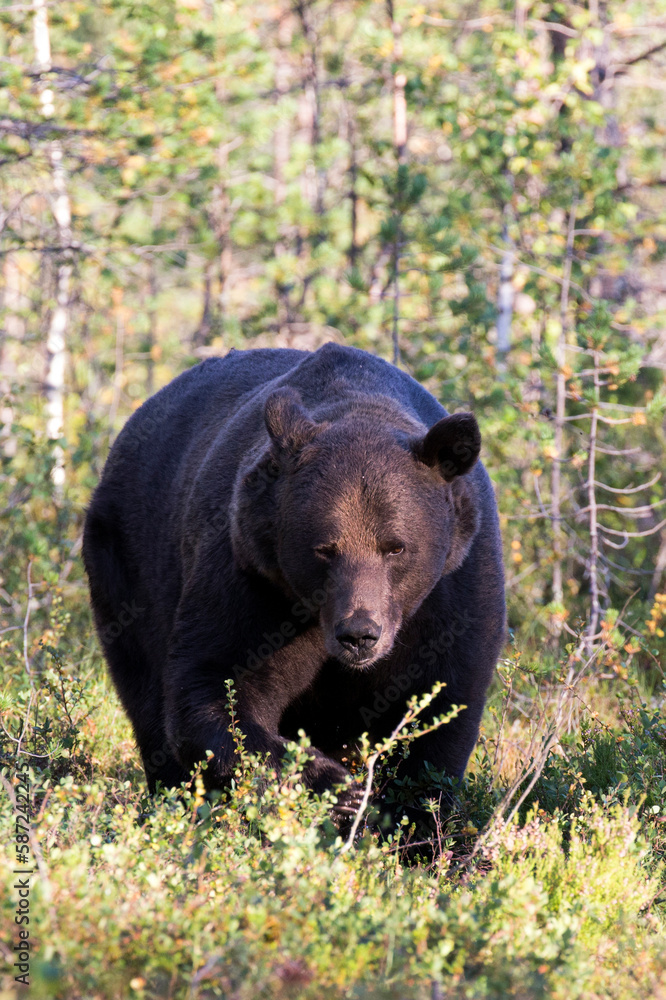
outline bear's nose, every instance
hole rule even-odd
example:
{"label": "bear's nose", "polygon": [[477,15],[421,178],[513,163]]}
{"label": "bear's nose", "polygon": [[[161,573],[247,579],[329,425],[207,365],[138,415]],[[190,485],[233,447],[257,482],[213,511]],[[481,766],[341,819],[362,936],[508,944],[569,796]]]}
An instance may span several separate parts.
{"label": "bear's nose", "polygon": [[360,610],[353,613],[350,617],[339,622],[335,629],[335,637],[340,644],[351,653],[358,654],[371,650],[375,646],[381,635],[382,627],[374,621],[366,611]]}

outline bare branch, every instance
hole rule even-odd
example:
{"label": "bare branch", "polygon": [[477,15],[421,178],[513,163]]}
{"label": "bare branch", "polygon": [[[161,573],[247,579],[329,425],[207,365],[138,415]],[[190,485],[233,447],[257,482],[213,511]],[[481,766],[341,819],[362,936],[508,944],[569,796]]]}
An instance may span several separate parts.
{"label": "bare branch", "polygon": [[634,532],[620,531],[599,525],[600,530],[606,533],[626,539],[630,538],[647,537],[656,533],[663,527],[666,525],[666,518],[650,529],[643,532]]}
{"label": "bare branch", "polygon": [[630,538],[626,537],[622,543],[616,544],[609,538],[604,538],[604,546],[609,546],[615,550],[622,550],[627,547]]}
{"label": "bare branch", "polygon": [[[34,9],[34,3],[28,4],[16,4],[9,6],[3,6],[0,10],[0,14],[16,12],[32,12]],[[57,6],[60,0],[44,0],[43,6],[48,7]]]}
{"label": "bare branch", "polygon": [[622,456],[640,454],[641,448],[637,447],[626,449],[622,449],[604,448],[598,445],[597,451],[604,454],[615,456]]}
{"label": "bare branch", "polygon": [[632,422],[632,418],[614,418],[606,417],[598,413],[598,419],[602,422],[608,425],[622,425],[627,424]]}
{"label": "bare branch", "polygon": [[666,40],[651,47],[639,55],[625,61],[619,65],[618,69],[629,67],[638,63],[665,49],[666,49]]}
{"label": "bare branch", "polygon": [[545,28],[548,32],[552,32],[565,35],[565,36],[575,38],[579,37],[579,32],[570,26],[559,23],[535,19],[528,19],[526,23],[530,26],[535,26],[541,28]]}
{"label": "bare branch", "polygon": [[33,585],[31,579],[31,575],[32,559],[28,564],[27,574],[28,590],[26,610],[23,627],[23,640],[24,662],[27,673],[32,682],[32,671],[28,651],[28,632],[30,619],[31,603],[33,595]]}
{"label": "bare branch", "polygon": [[[625,516],[641,519],[647,518],[652,511],[666,503],[666,499],[647,505],[634,508],[626,508],[610,505],[596,504],[596,510],[605,510],[621,514]],[[576,512],[576,516],[589,512],[590,508],[586,507],[581,509]]]}
{"label": "bare branch", "polygon": [[55,134],[62,136],[67,135],[86,135],[90,136],[100,134],[95,130],[75,128],[57,125],[52,122],[31,122],[4,114],[0,120],[0,132],[3,131],[18,135],[27,139],[34,137],[38,139],[47,138]]}
{"label": "bare branch", "polygon": [[423,23],[438,27],[458,27],[472,29],[472,30],[482,28],[504,17],[502,14],[495,14],[468,20],[450,19],[437,17],[430,15],[423,15]]}
{"label": "bare branch", "polygon": [[661,478],[662,473],[657,473],[652,479],[644,484],[635,487],[615,488],[607,485],[599,481],[595,481],[594,485],[612,493],[625,495],[639,492],[649,488],[657,483]]}
{"label": "bare branch", "polygon": [[[601,409],[619,410],[626,412],[630,412],[634,413],[638,412],[645,413],[645,406],[633,406],[612,402],[600,401],[599,405]],[[610,369],[606,369],[600,368],[600,372],[606,370],[610,371]]]}

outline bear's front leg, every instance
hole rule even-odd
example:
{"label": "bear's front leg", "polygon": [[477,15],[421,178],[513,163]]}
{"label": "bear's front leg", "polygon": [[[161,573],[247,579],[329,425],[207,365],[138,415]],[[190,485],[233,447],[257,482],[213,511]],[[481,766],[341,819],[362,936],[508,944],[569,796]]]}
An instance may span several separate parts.
{"label": "bear's front leg", "polygon": [[[205,786],[210,789],[224,787],[232,776],[236,746],[231,729],[232,720],[228,707],[215,698],[212,691],[210,700],[202,698],[206,688],[200,687],[197,692],[198,697],[195,701],[185,695],[177,699],[168,693],[166,698],[167,732],[170,748],[177,760],[188,773],[212,751],[204,777]],[[309,759],[303,770],[303,781],[313,792],[320,794],[329,789],[334,791],[337,801],[331,811],[334,822],[340,827],[344,827],[359,809],[364,791],[344,767],[312,746],[308,751]],[[269,755],[278,776],[287,743],[272,727],[267,727],[256,720],[256,715],[263,715],[260,709],[269,707],[259,703],[254,706],[259,712],[239,711],[234,721],[243,736],[243,747],[249,752]]]}
{"label": "bear's front leg", "polygon": [[[268,754],[278,775],[287,742],[279,733],[280,718],[290,701],[306,687],[310,679],[307,671],[295,669],[300,662],[314,662],[314,649],[307,649],[317,641],[301,636],[296,649],[279,650],[253,671],[239,671],[225,666],[234,660],[217,635],[206,642],[200,631],[184,627],[182,620],[174,631],[165,680],[165,729],[170,750],[182,767],[189,772],[212,752],[204,778],[207,788],[219,788],[227,784],[233,772],[235,748],[230,711],[226,698],[225,679],[231,677],[235,686],[234,723],[243,735],[244,748],[251,753]],[[332,811],[333,820],[341,827],[356,813],[364,792],[342,765],[313,747],[308,750],[309,760],[303,771],[303,782],[313,791],[320,794],[327,789],[336,790],[337,802]]]}

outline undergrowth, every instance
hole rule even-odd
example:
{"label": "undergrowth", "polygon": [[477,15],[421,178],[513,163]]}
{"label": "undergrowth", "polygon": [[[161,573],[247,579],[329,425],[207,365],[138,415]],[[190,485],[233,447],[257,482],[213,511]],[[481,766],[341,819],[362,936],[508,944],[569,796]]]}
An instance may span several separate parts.
{"label": "undergrowth", "polygon": [[[31,997],[431,997],[435,984],[450,997],[630,995],[636,969],[647,994],[657,995],[666,957],[651,904],[660,889],[643,869],[647,851],[635,813],[617,805],[608,812],[588,797],[582,803],[563,850],[562,816],[530,817],[525,827],[505,827],[483,850],[474,868],[449,872],[445,858],[431,869],[402,867],[399,852],[367,835],[352,853],[342,856],[325,820],[325,806],[304,795],[296,768],[268,793],[256,794],[263,775],[255,760],[232,792],[211,807],[195,790],[148,805],[131,785],[61,779],[41,806],[34,835],[44,856],[44,875],[35,883],[34,914],[38,947],[32,962]],[[4,941],[12,941],[12,899],[4,903]]]}
{"label": "undergrowth", "polygon": [[[663,932],[666,729],[659,713],[660,695],[642,693],[635,681],[602,687],[591,665],[569,702],[569,722],[544,754],[549,714],[565,684],[549,684],[514,656],[503,664],[469,776],[458,789],[430,769],[419,783],[398,787],[397,799],[416,802],[433,814],[428,843],[407,821],[388,834],[362,823],[351,851],[329,817],[332,796],[314,797],[301,784],[308,743],[292,744],[280,781],[266,762],[238,747],[234,782],[226,792],[205,796],[200,772],[189,787],[148,798],[130,731],[87,633],[74,663],[60,653],[68,627],[57,599],[26,673],[21,632],[4,639],[6,670],[3,712],[2,862],[6,887],[2,903],[3,997],[118,1000],[128,998],[271,998],[530,998],[666,996],[666,939]],[[13,981],[16,914],[15,773],[17,758],[29,765],[31,798],[30,987]],[[604,689],[607,706],[607,721],[587,707],[587,696]],[[441,795],[454,806],[438,813]]]}

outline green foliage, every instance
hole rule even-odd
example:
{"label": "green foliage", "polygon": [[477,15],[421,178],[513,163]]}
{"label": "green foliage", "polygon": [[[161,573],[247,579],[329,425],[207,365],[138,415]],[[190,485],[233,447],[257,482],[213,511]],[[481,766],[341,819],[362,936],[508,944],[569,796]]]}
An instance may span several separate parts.
{"label": "green foliage", "polygon": [[647,704],[639,702],[638,708],[625,706],[622,712],[624,725],[616,730],[604,729],[584,721],[577,742],[565,746],[562,758],[550,757],[527,802],[535,802],[549,814],[558,809],[567,814],[577,812],[582,802],[591,797],[607,811],[621,804],[642,815],[655,859],[666,857],[666,832],[662,828],[666,818],[663,812],[666,788],[666,729],[661,713],[648,710]]}
{"label": "green foliage", "polygon": [[[335,329],[346,341],[390,357],[394,332],[404,364],[450,408],[473,406],[481,422],[487,458],[498,492],[510,566],[522,585],[510,588],[512,628],[521,628],[523,640],[557,646],[562,622],[541,610],[555,599],[568,621],[589,617],[589,525],[584,519],[588,416],[594,404],[588,350],[599,349],[605,373],[600,402],[612,420],[631,412],[628,424],[604,424],[595,478],[617,491],[663,466],[663,371],[644,367],[648,347],[662,328],[659,263],[666,220],[659,173],[666,125],[657,92],[637,87],[651,61],[638,58],[642,25],[660,22],[661,0],[631,6],[614,2],[595,12],[574,4],[528,4],[515,11],[490,2],[471,13],[456,5],[392,7],[402,34],[397,56],[386,6],[365,0],[265,6],[239,0],[81,3],[49,11],[53,70],[37,81],[27,72],[33,61],[32,18],[8,9],[0,18],[5,87],[0,93],[0,112],[17,125],[4,133],[4,186],[8,336],[2,363],[16,374],[2,386],[8,444],[17,450],[28,425],[36,448],[43,421],[36,392],[25,393],[26,381],[43,379],[40,347],[54,296],[58,235],[45,193],[49,183],[49,129],[39,118],[39,86],[52,88],[71,208],[74,281],[66,343],[72,361],[65,424],[69,501],[83,505],[111,436],[143,398],[201,355],[262,342],[315,347]],[[645,599],[662,540],[656,516],[635,522],[612,513],[602,519],[611,531],[656,529],[614,550],[606,540],[599,555],[603,607],[621,608],[636,588]],[[497,354],[498,274],[507,253],[513,254],[511,348],[505,358]],[[552,474],[562,458],[563,595],[553,594]],[[404,74],[408,135],[403,157],[396,156],[390,86],[394,73]],[[557,381],[560,367],[565,373],[566,418],[562,457],[554,458]],[[13,537],[36,556],[55,543],[20,531]],[[661,482],[645,496],[621,499],[628,508],[665,500]],[[21,489],[21,460],[16,456],[1,487]],[[625,68],[610,80],[607,62]],[[570,263],[568,293],[562,301],[563,281]],[[20,402],[31,422],[16,420]]]}
{"label": "green foliage", "polygon": [[[663,665],[666,660],[666,594],[656,566],[666,543],[659,523],[664,507],[663,261],[666,250],[661,35],[663,1],[580,3],[391,4],[400,45],[386,4],[357,0],[266,5],[246,0],[78,0],[47,5],[53,68],[35,74],[33,16],[18,3],[0,10],[0,135],[3,293],[0,362],[0,622],[2,758],[11,775],[17,753],[32,764],[34,837],[42,858],[34,890],[36,934],[32,997],[199,997],[556,998],[660,996],[666,988],[666,956],[661,918],[664,800]],[[389,794],[414,813],[394,831],[367,831],[346,854],[322,802],[304,793],[299,776],[305,747],[294,747],[281,782],[240,748],[234,787],[214,801],[203,798],[199,786],[148,801],[129,729],[106,680],[92,630],[79,552],[83,511],[113,437],[140,402],[201,356],[247,346],[315,347],[332,336],[390,358],[395,331],[402,363],[450,409],[473,408],[481,424],[486,462],[496,487],[505,546],[513,649],[491,698],[476,762],[461,789],[430,767]],[[505,818],[534,775],[540,726],[588,652],[582,638],[591,618],[590,420],[597,413],[595,477],[599,524],[600,632],[584,678],[586,706],[569,709],[567,726],[513,820]],[[44,345],[63,261],[73,266],[67,313],[64,407],[65,491],[55,494],[43,401]],[[72,218],[68,248],[53,214],[53,139],[59,143]],[[499,276],[508,261],[513,299],[510,351],[500,356],[497,344]],[[554,469],[560,469],[562,595],[554,592]],[[407,145],[400,155],[393,135],[397,73],[405,77]],[[3,942],[15,933],[11,895],[2,898]],[[557,392],[564,382],[562,453],[557,454]],[[2,803],[6,852],[13,823],[8,795]],[[39,93],[53,91],[54,115],[45,121]],[[378,795],[392,760],[375,776]]]}
{"label": "green foliage", "polygon": [[[128,741],[127,722],[113,709],[106,681],[91,676],[79,701],[70,671],[56,661],[62,687],[48,668],[37,681],[39,716],[60,700],[60,720],[54,719],[54,737],[62,737],[73,720],[79,755],[59,772],[60,748],[34,733],[44,757],[31,759],[33,852],[40,852],[40,876],[32,882],[31,917],[39,942],[32,956],[30,997],[142,997],[431,997],[433,989],[460,998],[633,996],[636,989],[649,992],[666,974],[666,955],[654,902],[661,870],[635,808],[617,801],[600,805],[588,791],[528,813],[522,823],[496,823],[475,856],[446,849],[431,865],[405,864],[400,836],[381,840],[368,830],[349,854],[328,818],[330,793],[320,799],[306,792],[300,779],[308,744],[291,744],[279,782],[271,766],[244,750],[239,736],[234,780],[227,792],[205,796],[200,773],[189,786],[151,800],[141,790],[129,760],[118,770],[118,752]],[[581,771],[594,759],[603,785],[609,775],[603,751],[592,751],[588,733],[578,756],[553,759],[549,773],[566,782],[570,765]],[[11,875],[14,818],[9,794],[2,799],[3,864]],[[13,941],[13,897],[5,894],[2,907],[3,941]],[[444,847],[455,842],[460,822],[448,828]],[[94,776],[81,772],[82,759],[95,764]],[[10,749],[4,775],[13,773]]]}

